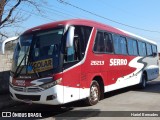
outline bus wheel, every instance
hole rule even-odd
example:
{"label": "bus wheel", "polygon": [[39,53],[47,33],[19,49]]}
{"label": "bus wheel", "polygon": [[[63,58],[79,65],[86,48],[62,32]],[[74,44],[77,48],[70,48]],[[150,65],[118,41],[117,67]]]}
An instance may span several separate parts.
{"label": "bus wheel", "polygon": [[146,87],[147,83],[147,79],[145,74],[143,74],[142,77],[141,83],[139,84],[139,88],[143,89],[144,88]]}
{"label": "bus wheel", "polygon": [[93,80],[91,85],[90,88],[90,95],[86,100],[86,102],[87,104],[92,106],[93,105],[97,104],[100,99],[100,87],[97,81]]}

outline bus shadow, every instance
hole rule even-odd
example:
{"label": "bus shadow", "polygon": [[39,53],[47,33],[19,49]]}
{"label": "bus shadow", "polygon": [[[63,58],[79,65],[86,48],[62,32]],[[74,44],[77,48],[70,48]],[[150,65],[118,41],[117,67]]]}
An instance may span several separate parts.
{"label": "bus shadow", "polygon": [[116,90],[109,92],[105,93],[104,95],[104,99],[109,98],[115,96],[119,94],[125,93],[134,89],[134,87],[127,87],[125,88],[124,88]]}
{"label": "bus shadow", "polygon": [[119,94],[125,93],[130,91],[145,92],[156,93],[160,93],[160,81],[159,81],[155,80],[157,81],[152,81],[148,82],[146,88],[141,89],[140,87],[139,89],[137,85],[124,88],[109,92],[105,93],[104,95],[104,99],[107,98],[115,96]]}
{"label": "bus shadow", "polygon": [[93,109],[89,108],[91,109],[85,109],[70,111],[66,112],[55,116],[55,119],[58,120],[76,120],[74,119],[78,120],[85,119],[92,117],[101,117],[103,112],[102,112],[98,109]]}
{"label": "bus shadow", "polygon": [[[132,86],[116,90],[110,92],[104,93],[104,99],[105,99],[121,94],[126,93],[130,91],[143,92],[159,93],[160,93],[160,81],[155,80],[157,81],[152,81],[148,82],[146,88],[142,89],[138,88],[137,85]],[[79,100],[81,101],[72,102],[64,105],[64,107],[68,107],[72,108],[77,107],[87,107],[89,106],[85,104],[84,100]]]}
{"label": "bus shadow", "polygon": [[[81,115],[83,115],[83,119],[89,116],[91,117],[92,115],[92,117],[97,116],[101,114],[101,111],[96,109],[96,110],[91,108],[87,109],[89,106],[85,104],[84,100],[79,100],[81,101],[72,102],[64,105],[60,107],[61,110],[62,111],[56,114],[49,114],[52,115],[58,120],[64,119],[65,118],[66,120],[71,119],[73,119],[69,117],[79,117],[76,119],[82,119]],[[121,94],[126,93],[130,91],[143,92],[160,93],[160,81],[150,81],[152,82],[148,82],[147,87],[144,89],[140,89],[136,86],[134,86],[128,87],[113,91],[105,93],[104,95],[104,99],[105,99]],[[75,110],[73,109],[78,107],[83,108],[85,109],[82,109],[78,111],[79,110]],[[68,119],[67,118],[68,116]]]}
{"label": "bus shadow", "polygon": [[157,81],[152,81],[148,82],[146,88],[142,89],[134,89],[133,91],[145,92],[156,93],[160,93],[160,81],[159,81],[155,80]]}
{"label": "bus shadow", "polygon": [[[64,105],[60,106],[50,105],[44,105],[34,104],[28,105],[30,104],[24,104],[20,106],[15,107],[9,110],[9,111],[9,112],[22,113],[41,113],[42,118],[47,118],[52,117],[57,119],[58,120],[64,119],[67,120],[73,120],[71,119],[75,120],[75,116],[77,120],[78,119],[83,119],[81,118],[85,119],[89,117],[92,117],[99,116],[101,113],[99,109],[86,108],[78,110],[74,110],[74,105],[78,106],[79,100],[78,102],[74,102]],[[8,110],[4,110],[4,111],[8,111]]]}
{"label": "bus shadow", "polygon": [[[28,104],[24,104],[10,108],[8,108],[8,110],[3,109],[5,110],[3,111],[9,111],[7,110],[14,112],[37,112],[35,113],[39,112],[43,114],[41,115],[45,118],[50,117],[56,117],[56,119],[63,119],[65,116],[65,119],[67,119],[67,115],[70,120],[71,118],[69,117],[78,117],[82,118],[81,116],[82,114],[83,118],[90,116],[98,116],[99,113],[100,115],[100,110],[96,109],[93,109],[84,103],[84,100],[80,100],[80,101],[73,102],[63,105],[59,106],[45,105],[34,104],[30,105]],[[129,92],[129,91],[142,92],[160,93],[160,81],[150,81],[152,82],[148,82],[148,84],[146,88],[144,89],[137,89],[137,87],[133,86],[125,88],[124,88],[110,92],[105,93],[104,95],[104,99],[105,99],[121,94]],[[75,108],[81,108],[81,110],[75,110]],[[84,113],[86,112],[84,111],[90,111],[88,112]]]}

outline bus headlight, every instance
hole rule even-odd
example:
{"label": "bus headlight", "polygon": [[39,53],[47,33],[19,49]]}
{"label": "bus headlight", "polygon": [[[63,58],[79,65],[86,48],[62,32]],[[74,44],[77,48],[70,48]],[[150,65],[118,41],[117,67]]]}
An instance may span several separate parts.
{"label": "bus headlight", "polygon": [[61,83],[62,79],[63,78],[59,78],[59,79],[52,82],[41,85],[40,86],[41,88],[46,89],[50,88],[56,85]]}

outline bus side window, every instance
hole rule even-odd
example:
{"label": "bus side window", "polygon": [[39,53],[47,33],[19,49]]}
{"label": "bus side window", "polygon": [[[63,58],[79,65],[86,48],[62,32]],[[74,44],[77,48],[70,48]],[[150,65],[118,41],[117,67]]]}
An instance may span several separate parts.
{"label": "bus side window", "polygon": [[105,52],[104,40],[103,33],[104,32],[99,32],[98,30],[96,37],[94,45],[94,52]]}
{"label": "bus side window", "polygon": [[85,54],[86,48],[88,43],[89,37],[91,33],[92,28],[91,27],[83,26],[73,26],[75,27],[74,36],[73,46],[68,48],[66,48],[66,50],[64,58],[64,63],[66,63],[75,62],[75,63],[83,59],[83,58]]}
{"label": "bus side window", "polygon": [[127,45],[126,38],[125,37],[121,37],[121,36],[115,34],[114,36],[113,34],[114,47],[115,53],[118,54],[122,54],[126,55],[127,53]]}
{"label": "bus side window", "polygon": [[138,55],[137,42],[137,41],[130,38],[128,38],[128,43],[127,41],[128,45],[128,51],[129,55]]}
{"label": "bus side window", "polygon": [[113,51],[113,47],[112,42],[111,34],[105,33],[104,36],[104,40],[105,48],[105,52],[110,53],[114,52]]}
{"label": "bus side window", "polygon": [[138,55],[138,54],[137,41],[135,40],[133,40],[133,53],[134,55]]}
{"label": "bus side window", "polygon": [[139,54],[141,56],[146,56],[146,43],[138,41],[140,42],[138,42]]}
{"label": "bus side window", "polygon": [[75,31],[74,35],[73,46],[68,48],[67,49],[67,55],[65,63],[66,62],[72,62],[79,61],[81,56],[80,55],[80,42],[79,31],[79,27],[75,27]]}
{"label": "bus side window", "polygon": [[153,56],[157,56],[157,47],[154,45],[152,45],[152,48]]}
{"label": "bus side window", "polygon": [[67,62],[71,62],[78,61],[80,60],[80,56],[79,43],[79,39],[76,35],[74,38],[73,45],[72,47],[67,48]]}
{"label": "bus side window", "polygon": [[74,58],[75,61],[79,61],[80,59],[80,46],[79,42],[80,44],[80,39],[78,35],[77,34],[74,38],[74,49],[75,53]]}
{"label": "bus side window", "polygon": [[147,54],[148,56],[152,56],[153,55],[152,51],[151,44],[147,43]]}
{"label": "bus side window", "polygon": [[74,46],[67,48],[67,62],[73,62],[74,61],[74,57],[75,51],[74,50]]}

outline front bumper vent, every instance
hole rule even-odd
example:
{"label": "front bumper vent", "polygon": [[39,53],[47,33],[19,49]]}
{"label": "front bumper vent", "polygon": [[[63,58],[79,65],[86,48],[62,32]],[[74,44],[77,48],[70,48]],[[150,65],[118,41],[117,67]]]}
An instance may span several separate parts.
{"label": "front bumper vent", "polygon": [[40,95],[25,95],[15,94],[15,95],[18,99],[25,100],[39,101],[40,99]]}

